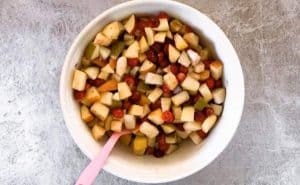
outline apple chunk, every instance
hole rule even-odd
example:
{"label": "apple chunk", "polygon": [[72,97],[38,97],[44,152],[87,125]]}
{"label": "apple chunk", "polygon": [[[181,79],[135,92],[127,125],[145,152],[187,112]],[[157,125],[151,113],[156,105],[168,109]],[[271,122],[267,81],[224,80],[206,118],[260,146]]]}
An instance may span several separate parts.
{"label": "apple chunk", "polygon": [[144,31],[145,29],[146,38],[147,36],[148,45],[152,45],[154,42],[154,30],[153,32],[152,28],[148,27],[145,27]]}
{"label": "apple chunk", "polygon": [[103,32],[104,35],[110,39],[118,39],[119,35],[121,32],[121,30],[119,22],[115,21],[113,22],[112,22],[105,26],[102,32]]}
{"label": "apple chunk", "polygon": [[163,112],[166,111],[170,110],[171,104],[171,99],[169,98],[161,98],[161,107]]}
{"label": "apple chunk", "polygon": [[173,96],[172,97],[171,99],[174,105],[177,106],[178,106],[189,100],[189,95],[187,91],[183,91]]}
{"label": "apple chunk", "polygon": [[135,21],[136,23],[135,18],[135,16],[136,15],[132,14],[125,24],[124,27],[127,32],[130,33],[132,32],[135,26]]}
{"label": "apple chunk", "polygon": [[159,107],[159,109],[157,109],[153,111],[150,113],[149,112],[148,118],[149,120],[157,125],[160,125],[164,123],[164,120],[162,118],[162,111]]}
{"label": "apple chunk", "polygon": [[157,85],[161,85],[163,84],[163,80],[162,76],[158,74],[152,73],[150,73],[150,72],[146,74],[145,78],[145,82],[146,84]]}
{"label": "apple chunk", "polygon": [[149,98],[150,102],[154,103],[155,101],[159,99],[159,98],[163,93],[163,92],[160,88],[156,88],[148,95],[148,100]]}
{"label": "apple chunk", "polygon": [[126,57],[122,56],[123,57],[118,58],[116,66],[116,74],[117,74],[121,77],[126,73],[127,67],[127,61]]}
{"label": "apple chunk", "polygon": [[143,106],[138,105],[134,104],[130,107],[130,108],[128,112],[128,114],[135,116],[142,116],[144,111],[144,110]]}
{"label": "apple chunk", "polygon": [[101,97],[97,89],[95,88],[97,87],[92,87],[90,88],[86,91],[85,100],[89,103],[91,104],[99,100],[100,100]]}
{"label": "apple chunk", "polygon": [[147,137],[152,138],[156,137],[159,133],[158,129],[153,125],[146,121],[144,121],[140,126],[140,132],[146,135]]}
{"label": "apple chunk", "polygon": [[199,91],[204,98],[206,102],[208,102],[213,99],[213,96],[211,92],[206,83],[204,83],[200,86]]}
{"label": "apple chunk", "polygon": [[113,94],[110,92],[103,92],[102,94],[101,92],[101,97],[100,102],[106,105],[111,106],[113,101],[112,100]]}
{"label": "apple chunk", "polygon": [[195,121],[191,122],[187,122],[183,124],[183,128],[187,131],[194,131],[201,130],[201,124],[198,122],[193,122]]}
{"label": "apple chunk", "polygon": [[186,67],[189,67],[191,63],[191,62],[186,52],[184,51],[183,51],[180,56],[178,60],[178,63]]}
{"label": "apple chunk", "polygon": [[225,98],[225,88],[216,88],[218,89],[214,89],[212,93],[214,101],[216,104],[222,104],[224,102]]}
{"label": "apple chunk", "polygon": [[208,116],[204,121],[202,124],[202,128],[203,132],[208,133],[214,125],[216,123],[217,117],[217,116],[213,114],[213,115]]}
{"label": "apple chunk", "polygon": [[84,122],[89,122],[93,120],[94,118],[94,117],[89,110],[88,107],[87,108],[84,104],[83,107],[82,105],[80,109],[81,115],[81,117]]}
{"label": "apple chunk", "polygon": [[178,81],[176,77],[172,72],[169,72],[163,76],[164,83],[168,86],[169,89],[173,91],[177,86],[178,85]]}
{"label": "apple chunk", "polygon": [[123,122],[119,120],[113,120],[111,123],[111,130],[117,132],[121,132],[122,130],[122,128]]}
{"label": "apple chunk", "polygon": [[155,42],[164,43],[165,41],[165,40],[167,33],[165,32],[159,32],[154,35],[154,40]]}
{"label": "apple chunk", "polygon": [[143,35],[139,42],[140,53],[143,53],[149,49],[149,46],[144,36]]}
{"label": "apple chunk", "polygon": [[215,61],[211,63],[210,66],[210,70],[212,75],[215,80],[217,80],[221,78],[223,70],[223,64],[219,61]]}
{"label": "apple chunk", "polygon": [[134,154],[139,155],[143,155],[147,147],[147,138],[144,136],[136,136],[132,143],[132,147]]}
{"label": "apple chunk", "polygon": [[181,84],[181,85],[183,88],[184,89],[189,91],[193,91],[194,92],[198,90],[200,86],[200,83],[196,80],[188,75]]}
{"label": "apple chunk", "polygon": [[146,59],[142,64],[139,70],[141,74],[142,73],[145,73],[151,71],[155,69],[155,65],[153,63]]}
{"label": "apple chunk", "polygon": [[99,68],[94,66],[92,66],[87,68],[83,71],[88,75],[88,79],[89,77],[90,79],[95,80],[97,77],[99,73]]}
{"label": "apple chunk", "polygon": [[168,53],[169,59],[171,63],[175,63],[179,57],[180,55],[180,53],[173,45],[169,44],[168,51]]}
{"label": "apple chunk", "polygon": [[93,136],[95,140],[99,140],[103,137],[105,133],[105,129],[99,125],[95,124],[92,129],[92,136]]}
{"label": "apple chunk", "polygon": [[177,33],[176,35],[175,33],[174,39],[176,48],[179,50],[185,50],[188,46],[188,45],[185,40],[181,37],[181,35]]}
{"label": "apple chunk", "polygon": [[189,137],[192,141],[194,144],[200,144],[202,141],[201,137],[196,133],[198,132],[192,132],[189,136]]}
{"label": "apple chunk", "polygon": [[218,116],[220,116],[222,112],[223,108],[221,105],[213,104],[208,105],[213,109],[215,114]]}
{"label": "apple chunk", "polygon": [[130,89],[130,88],[126,82],[120,82],[122,83],[118,83],[118,87],[119,99],[122,100],[123,100],[131,96],[132,94],[131,90]]}
{"label": "apple chunk", "polygon": [[72,88],[78,91],[83,91],[85,89],[86,81],[88,77],[87,74],[81,71],[76,69],[74,72],[73,80],[72,84]]}
{"label": "apple chunk", "polygon": [[97,102],[93,104],[91,108],[91,112],[101,120],[104,121],[108,115],[109,111],[109,108],[99,102]]}
{"label": "apple chunk", "polygon": [[184,108],[183,106],[181,117],[181,121],[187,122],[191,122],[194,121],[194,117],[195,109],[193,106],[185,106]]}
{"label": "apple chunk", "polygon": [[199,42],[199,38],[195,33],[191,32],[189,33],[184,34],[183,39],[184,37],[184,39],[191,47],[196,48],[198,46]]}
{"label": "apple chunk", "polygon": [[109,46],[111,43],[112,41],[113,40],[107,37],[101,32],[99,32],[96,36],[93,42],[95,44],[103,46]]}
{"label": "apple chunk", "polygon": [[129,114],[125,114],[124,117],[124,122],[126,129],[134,129],[136,126],[136,120],[135,116]]}
{"label": "apple chunk", "polygon": [[161,126],[161,127],[166,134],[171,134],[169,133],[175,132],[176,128],[173,124],[164,124],[162,125]]}
{"label": "apple chunk", "polygon": [[159,19],[159,26],[155,28],[152,29],[155,31],[168,31],[169,30],[169,26],[168,21],[166,18],[161,18],[163,19]]}
{"label": "apple chunk", "polygon": [[138,41],[134,41],[128,48],[125,52],[125,56],[128,58],[138,58],[139,54],[139,45]]}
{"label": "apple chunk", "polygon": [[201,58],[200,55],[191,49],[189,49],[188,48],[187,53],[190,59],[193,66],[197,65],[200,61]]}

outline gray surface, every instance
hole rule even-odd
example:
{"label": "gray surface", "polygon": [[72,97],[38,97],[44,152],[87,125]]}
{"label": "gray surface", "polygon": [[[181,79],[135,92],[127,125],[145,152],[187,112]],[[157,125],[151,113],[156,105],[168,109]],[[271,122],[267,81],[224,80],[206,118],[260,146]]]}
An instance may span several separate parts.
{"label": "gray surface", "polygon": [[[59,104],[58,91],[59,76],[65,55],[72,41],[82,28],[93,18],[104,10],[122,1],[116,0],[90,0],[86,1],[78,0],[55,0],[51,1],[37,0],[0,0],[0,9],[0,133],[0,184],[56,185],[73,184],[80,172],[89,161],[80,151],[71,138],[64,124]],[[300,6],[298,0],[249,0],[245,1],[233,0],[185,0],[187,4],[193,5],[216,21],[229,37],[237,51],[240,57],[246,80],[246,98],[245,107],[241,123],[237,133],[227,149],[210,165],[203,170],[185,179],[169,184],[188,184],[192,185],[201,184],[222,185],[237,184],[300,184],[300,63],[299,58],[300,44]],[[97,184],[135,184],[111,175],[102,171],[97,180]]]}

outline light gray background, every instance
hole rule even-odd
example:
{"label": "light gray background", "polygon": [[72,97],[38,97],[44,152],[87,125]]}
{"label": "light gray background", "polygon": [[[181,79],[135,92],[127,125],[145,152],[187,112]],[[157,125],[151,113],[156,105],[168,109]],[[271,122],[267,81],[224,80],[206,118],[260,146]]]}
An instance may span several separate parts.
{"label": "light gray background", "polygon": [[[59,104],[58,91],[59,78],[65,55],[74,38],[89,21],[106,9],[124,1],[118,0],[51,0],[0,0],[0,185],[15,185],[19,184],[34,185],[70,185],[74,183],[81,170],[90,162],[79,150],[66,129]],[[299,0],[183,0],[181,1],[195,7],[208,15],[225,31],[239,54],[245,77],[246,85],[246,95],[244,112],[238,131],[227,149],[210,165],[203,170],[185,179],[170,184],[179,185],[184,184],[195,185],[201,184],[218,185],[245,184],[262,185],[269,184],[276,185],[289,184],[293,185],[300,184],[300,63],[299,59],[300,43],[300,10]],[[97,184],[107,185],[136,184],[116,177],[102,171],[97,180]]]}

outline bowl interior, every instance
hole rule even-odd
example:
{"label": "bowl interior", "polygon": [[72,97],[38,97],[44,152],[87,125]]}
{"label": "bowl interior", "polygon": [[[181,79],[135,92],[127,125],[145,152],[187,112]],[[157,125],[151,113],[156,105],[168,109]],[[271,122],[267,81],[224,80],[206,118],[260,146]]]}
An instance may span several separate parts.
{"label": "bowl interior", "polygon": [[72,74],[75,64],[79,62],[85,47],[88,43],[104,25],[114,20],[119,20],[126,17],[132,13],[141,14],[155,14],[162,10],[192,26],[195,31],[201,35],[206,45],[213,49],[215,54],[224,64],[224,80],[227,94],[223,113],[216,126],[205,141],[199,145],[195,145],[190,142],[186,142],[181,145],[177,151],[170,155],[160,159],[149,157],[138,157],[132,154],[127,147],[118,145],[113,151],[104,169],[113,174],[126,179],[134,181],[150,183],[167,182],[185,177],[205,167],[221,153],[230,141],[238,125],[242,113],[244,97],[244,82],[241,67],[237,56],[230,42],[220,28],[207,17],[195,9],[179,3],[171,1],[158,1],[131,1],[117,6],[104,12],[85,27],[75,40],[66,58],[62,73],[60,87],[60,95],[62,108],[67,126],[73,138],[83,152],[90,158],[94,158],[101,150],[103,143],[97,143],[92,137],[89,130],[81,120],[78,104],[73,99],[71,87]]}

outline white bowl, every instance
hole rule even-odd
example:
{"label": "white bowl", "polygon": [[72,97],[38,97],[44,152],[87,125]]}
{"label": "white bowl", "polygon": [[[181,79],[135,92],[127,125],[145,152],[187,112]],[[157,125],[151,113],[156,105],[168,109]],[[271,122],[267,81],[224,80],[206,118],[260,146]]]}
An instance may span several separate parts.
{"label": "white bowl", "polygon": [[192,26],[197,33],[205,36],[203,42],[214,49],[216,55],[224,64],[224,81],[227,93],[223,113],[216,126],[205,141],[200,145],[195,145],[189,142],[182,144],[179,150],[168,156],[162,158],[146,157],[139,157],[132,154],[128,148],[121,146],[115,147],[104,168],[107,171],[119,177],[133,181],[147,183],[160,183],[174,181],[188,176],[202,169],[214,160],[225,148],[232,138],[238,126],[242,113],[244,101],[244,81],[241,66],[237,55],[231,43],[221,29],[210,19],[199,11],[184,4],[173,1],[149,0],[137,0],[124,3],[107,10],[91,21],[81,32],[76,38],[71,47],[68,53],[62,70],[60,82],[60,100],[66,125],[73,138],[83,153],[91,159],[95,157],[101,150],[103,143],[97,143],[92,137],[88,129],[80,118],[79,106],[73,98],[71,86],[72,72],[74,70],[75,64],[79,62],[85,48],[88,43],[104,25],[114,20],[119,20],[133,13],[143,14],[147,13],[154,14],[160,11],[164,11],[188,24]]}

